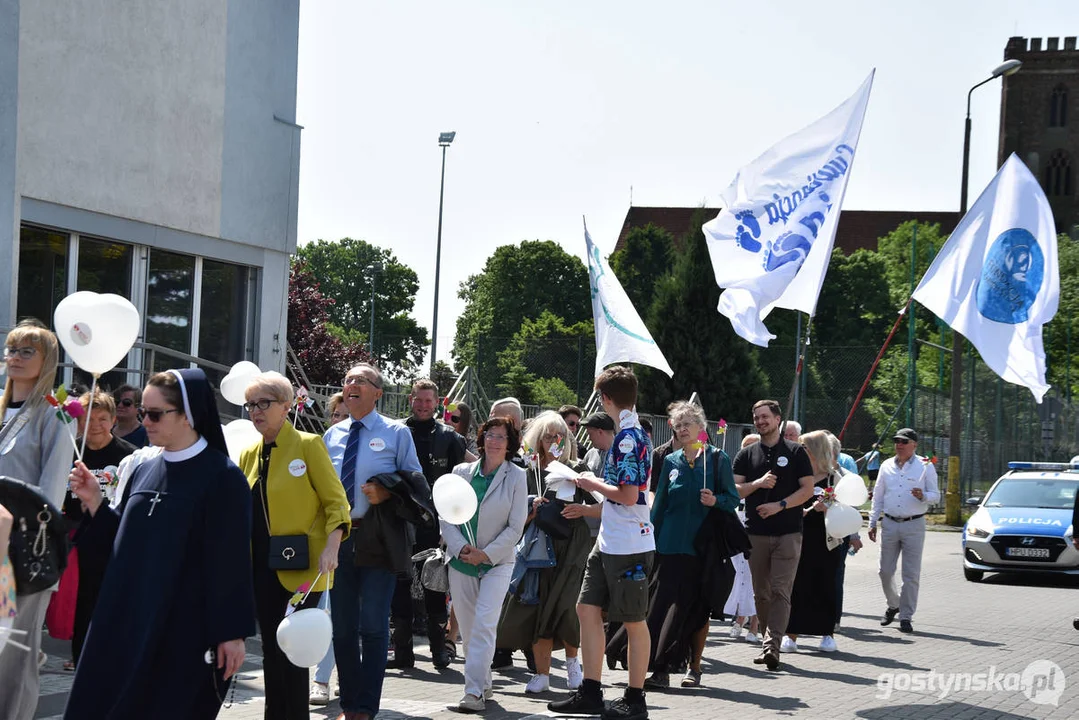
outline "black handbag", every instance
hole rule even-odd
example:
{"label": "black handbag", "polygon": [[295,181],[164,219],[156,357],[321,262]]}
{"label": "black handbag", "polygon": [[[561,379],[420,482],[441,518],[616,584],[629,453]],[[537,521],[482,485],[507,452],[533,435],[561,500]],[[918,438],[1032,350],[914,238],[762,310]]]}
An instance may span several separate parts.
{"label": "black handbag", "polygon": [[14,517],[8,552],[14,570],[17,595],[28,595],[43,591],[56,585],[66,567],[69,548],[64,518],[61,513],[36,487],[19,480],[0,475],[0,502]]}
{"label": "black handbag", "polygon": [[555,497],[541,504],[537,510],[533,521],[536,525],[553,539],[566,540],[571,536],[572,532],[570,521],[561,514],[568,503]]}
{"label": "black handbag", "polygon": [[307,534],[284,535],[273,535],[270,530],[270,523],[268,513],[268,497],[266,487],[268,483],[268,473],[265,464],[265,457],[261,457],[259,468],[259,484],[262,496],[263,504],[262,508],[268,534],[268,548],[267,567],[272,570],[310,570],[309,543],[309,538]]}
{"label": "black handbag", "polygon": [[310,570],[309,545],[309,539],[307,535],[300,534],[294,535],[269,536],[268,568],[272,570]]}

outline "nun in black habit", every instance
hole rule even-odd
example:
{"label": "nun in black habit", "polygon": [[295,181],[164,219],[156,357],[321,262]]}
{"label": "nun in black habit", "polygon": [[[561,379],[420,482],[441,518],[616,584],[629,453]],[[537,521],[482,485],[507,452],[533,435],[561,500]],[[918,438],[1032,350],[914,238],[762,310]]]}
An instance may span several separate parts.
{"label": "nun in black habit", "polygon": [[145,424],[151,444],[164,448],[162,454],[138,466],[117,508],[111,510],[92,475],[78,462],[70,477],[71,487],[91,513],[80,544],[80,554],[93,553],[108,565],[64,716],[65,720],[146,718],[196,720],[216,717],[228,689],[229,680],[243,663],[245,638],[256,633],[250,552],[251,505],[247,479],[228,457],[212,390],[202,370],[169,370],[151,377],[143,395]]}

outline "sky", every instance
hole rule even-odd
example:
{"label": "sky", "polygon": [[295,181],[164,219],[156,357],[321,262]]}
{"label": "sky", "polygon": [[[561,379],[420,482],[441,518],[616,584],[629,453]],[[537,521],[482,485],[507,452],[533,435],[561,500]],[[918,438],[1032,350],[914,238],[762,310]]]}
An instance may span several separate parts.
{"label": "sky", "polygon": [[[1000,63],[1007,38],[1079,35],[1079,3],[1074,0],[908,0],[902,3],[831,2],[827,3],[605,0],[361,2],[357,0],[305,0],[300,10],[297,122],[303,126],[298,219],[299,243],[354,237],[388,249],[420,276],[414,316],[430,332],[433,312],[442,130],[458,133],[446,156],[437,356],[449,361],[457,315],[463,310],[458,285],[481,268],[497,246],[528,240],[552,240],[584,259],[583,215],[593,239],[605,254],[612,250],[629,206],[719,206],[719,196],[739,169],[779,140],[812,122],[852,95],[872,68],[878,70],[843,208],[863,210],[956,210],[958,205],[966,92]],[[1001,84],[995,80],[974,92],[970,193],[972,202],[996,172]]]}

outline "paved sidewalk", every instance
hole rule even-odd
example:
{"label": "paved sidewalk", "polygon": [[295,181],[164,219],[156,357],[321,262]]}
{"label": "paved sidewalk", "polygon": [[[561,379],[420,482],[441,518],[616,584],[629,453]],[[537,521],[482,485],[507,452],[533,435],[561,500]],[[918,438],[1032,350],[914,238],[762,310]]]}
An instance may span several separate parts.
{"label": "paved sidewalk", "polygon": [[[837,641],[840,651],[829,655],[815,651],[818,638],[804,638],[799,654],[784,654],[782,671],[770,673],[750,663],[759,650],[727,636],[726,628],[715,622],[705,655],[703,688],[648,694],[651,719],[687,720],[735,717],[744,719],[795,715],[833,720],[844,718],[1079,718],[1079,633],[1072,629],[1072,617],[1079,613],[1079,580],[1046,577],[1006,578],[991,576],[977,585],[962,578],[958,534],[930,531],[926,543],[919,608],[913,637],[898,633],[897,623],[883,629],[878,622],[885,605],[876,572],[878,546],[871,543],[848,563],[845,593],[845,620]],[[381,719],[411,717],[444,720],[463,717],[447,708],[461,698],[463,683],[460,660],[440,674],[429,663],[424,640],[417,638],[418,664],[416,671],[387,673]],[[483,715],[487,720],[547,716],[546,702],[565,693],[564,663],[558,653],[551,678],[555,690],[539,699],[523,694],[529,675],[519,654],[515,669],[495,676],[495,698]],[[232,706],[218,716],[232,720],[262,718],[264,704],[259,643],[251,640]],[[1062,669],[1066,680],[1057,704],[1032,702],[1019,687],[1023,670],[1038,659],[1052,661]],[[43,695],[37,718],[60,717],[72,675],[61,670],[65,643],[47,642],[50,661],[43,675]],[[604,674],[608,699],[621,692],[627,673],[619,671]],[[335,701],[325,708],[312,708],[311,718],[334,718],[340,711]],[[990,690],[978,691],[978,673],[986,674]],[[1048,691],[1034,696],[1046,701]]]}

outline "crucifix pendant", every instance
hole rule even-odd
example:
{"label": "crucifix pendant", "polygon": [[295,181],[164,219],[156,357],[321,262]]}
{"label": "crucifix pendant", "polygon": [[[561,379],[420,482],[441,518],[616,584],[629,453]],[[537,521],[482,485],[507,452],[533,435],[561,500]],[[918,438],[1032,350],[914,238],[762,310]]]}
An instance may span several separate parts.
{"label": "crucifix pendant", "polygon": [[153,515],[153,513],[156,508],[157,503],[161,502],[160,496],[160,492],[156,492],[154,497],[149,501],[151,503],[151,507],[148,513],[148,517]]}

